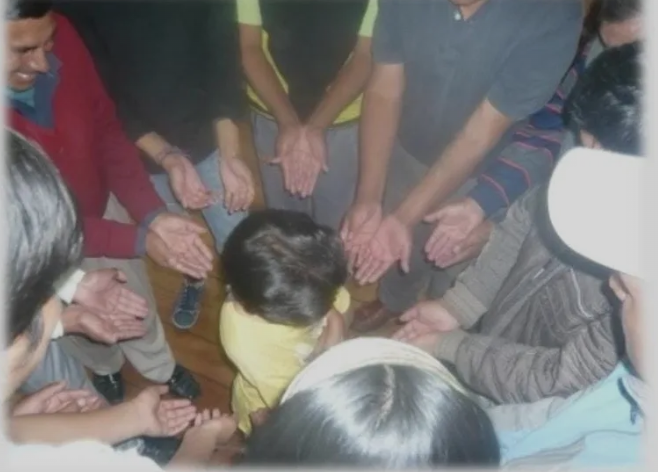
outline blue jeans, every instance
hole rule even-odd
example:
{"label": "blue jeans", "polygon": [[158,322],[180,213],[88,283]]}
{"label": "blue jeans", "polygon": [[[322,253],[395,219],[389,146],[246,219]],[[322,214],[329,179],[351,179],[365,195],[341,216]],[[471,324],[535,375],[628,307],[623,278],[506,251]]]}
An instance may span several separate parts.
{"label": "blue jeans", "polygon": [[[221,253],[224,243],[234,228],[247,216],[247,212],[237,212],[230,215],[222,203],[216,203],[202,210],[202,214],[209,228],[214,239],[217,252]],[[195,167],[202,181],[208,190],[223,196],[223,184],[220,175],[218,150],[199,163]],[[183,209],[172,192],[167,173],[150,176],[156,191],[165,203],[171,212],[184,213]]]}

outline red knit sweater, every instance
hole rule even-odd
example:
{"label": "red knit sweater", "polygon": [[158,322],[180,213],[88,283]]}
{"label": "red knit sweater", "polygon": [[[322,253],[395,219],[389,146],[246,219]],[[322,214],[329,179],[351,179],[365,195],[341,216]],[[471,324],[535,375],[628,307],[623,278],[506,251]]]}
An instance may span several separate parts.
{"label": "red knit sweater", "polygon": [[59,70],[59,82],[53,98],[54,129],[44,128],[30,121],[13,109],[8,111],[11,127],[42,147],[55,164],[78,201],[80,211],[84,219],[85,257],[99,257],[124,258],[135,257],[137,226],[103,219],[110,193],[114,193],[134,221],[139,222],[150,213],[162,207],[164,203],[155,192],[134,145],[125,135],[115,113],[115,108],[105,91],[94,67],[91,57],[74,29],[64,17],[56,14],[57,30],[53,52],[62,64]]}

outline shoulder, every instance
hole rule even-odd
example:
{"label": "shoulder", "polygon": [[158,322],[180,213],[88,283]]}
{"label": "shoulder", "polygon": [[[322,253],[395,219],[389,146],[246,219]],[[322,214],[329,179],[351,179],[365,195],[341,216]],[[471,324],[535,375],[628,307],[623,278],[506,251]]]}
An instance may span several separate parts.
{"label": "shoulder", "polygon": [[536,36],[543,35],[549,32],[553,34],[560,32],[580,34],[584,18],[584,10],[582,0],[538,0],[534,1],[526,2],[526,8],[517,10],[517,14],[522,16],[522,18],[516,18],[526,26],[525,31],[530,36]]}
{"label": "shoulder", "polygon": [[85,45],[77,31],[71,22],[64,16],[57,13],[53,13],[56,23],[55,44],[53,49],[56,56],[62,61],[66,58],[77,62],[91,60]]}

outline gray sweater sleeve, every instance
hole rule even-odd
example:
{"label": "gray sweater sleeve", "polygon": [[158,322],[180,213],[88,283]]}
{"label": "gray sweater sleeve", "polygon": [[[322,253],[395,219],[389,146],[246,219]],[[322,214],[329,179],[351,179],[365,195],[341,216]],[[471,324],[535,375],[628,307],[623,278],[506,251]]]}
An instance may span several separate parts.
{"label": "gray sweater sleeve", "polygon": [[488,309],[516,261],[521,247],[532,226],[532,214],[538,198],[538,192],[544,187],[538,187],[528,192],[510,207],[504,220],[494,228],[488,242],[483,249],[480,255],[457,279],[454,285],[443,297],[442,304],[459,322],[463,328],[471,328]]}
{"label": "gray sweater sleeve", "polygon": [[438,359],[454,363],[459,376],[470,389],[501,404],[532,402],[553,396],[567,396],[596,382],[612,371],[618,360],[618,355],[611,325],[612,313],[608,312],[578,329],[564,346],[552,348],[534,347],[511,342],[501,338],[466,333],[459,330],[448,333],[442,338],[435,352]]}

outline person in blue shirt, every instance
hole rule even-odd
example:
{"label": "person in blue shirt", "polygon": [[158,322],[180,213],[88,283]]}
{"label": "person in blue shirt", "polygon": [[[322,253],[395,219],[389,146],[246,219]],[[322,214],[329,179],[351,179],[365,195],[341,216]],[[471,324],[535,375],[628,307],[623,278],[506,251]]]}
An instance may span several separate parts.
{"label": "person in blue shirt", "polygon": [[488,410],[500,439],[502,463],[508,468],[544,465],[569,468],[636,465],[640,462],[646,392],[642,352],[642,269],[639,251],[640,227],[639,218],[641,177],[646,170],[641,148],[642,120],[641,52],[638,42],[607,50],[586,70],[566,104],[567,119],[580,138],[580,146],[566,154],[558,164],[551,178],[547,196],[548,210],[554,230],[569,249],[610,271],[609,285],[620,304],[620,315],[625,339],[626,357],[609,376],[591,387],[566,398],[550,398],[530,404],[498,406]]}

